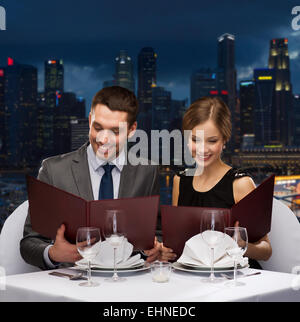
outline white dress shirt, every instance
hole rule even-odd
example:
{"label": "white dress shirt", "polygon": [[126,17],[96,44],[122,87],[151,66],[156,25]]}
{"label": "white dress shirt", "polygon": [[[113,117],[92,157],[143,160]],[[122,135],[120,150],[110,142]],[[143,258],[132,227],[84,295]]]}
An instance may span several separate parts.
{"label": "white dress shirt", "polygon": [[[102,177],[105,172],[102,166],[108,162],[99,158],[95,154],[91,145],[87,146],[87,155],[89,167],[91,181],[93,190],[94,200],[98,200],[99,190]],[[125,153],[123,149],[116,159],[109,161],[109,163],[116,166],[112,169],[112,174],[114,193],[114,199],[118,199],[120,180],[121,172],[125,163]]]}
{"label": "white dress shirt", "polygon": [[[105,172],[102,166],[107,163],[107,161],[101,159],[97,157],[90,143],[87,148],[87,157],[92,187],[93,192],[94,200],[98,200],[99,190],[102,177]],[[122,150],[117,158],[109,161],[110,164],[116,165],[112,170],[112,174],[114,195],[114,199],[118,198],[120,182],[121,172],[125,163],[125,152],[126,151]],[[48,245],[45,249],[43,254],[44,260],[49,269],[58,267],[50,260],[48,253],[49,249],[53,245]]]}

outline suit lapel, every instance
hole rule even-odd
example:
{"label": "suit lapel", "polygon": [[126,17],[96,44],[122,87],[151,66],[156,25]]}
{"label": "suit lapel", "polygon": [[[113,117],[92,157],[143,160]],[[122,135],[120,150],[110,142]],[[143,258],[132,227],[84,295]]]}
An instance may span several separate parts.
{"label": "suit lapel", "polygon": [[74,156],[73,160],[72,161],[72,171],[73,177],[79,193],[79,196],[85,199],[86,200],[94,200],[92,187],[87,156],[87,149],[88,143],[87,143],[81,147]]}

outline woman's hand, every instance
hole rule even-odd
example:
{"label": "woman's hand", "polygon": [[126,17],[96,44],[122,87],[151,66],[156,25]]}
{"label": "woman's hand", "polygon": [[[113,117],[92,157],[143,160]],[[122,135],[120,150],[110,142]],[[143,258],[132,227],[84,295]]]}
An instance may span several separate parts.
{"label": "woman's hand", "polygon": [[[263,236],[259,241],[252,243],[248,243],[248,247],[245,256],[257,260],[262,260],[266,261],[271,257],[272,253],[272,249],[270,241],[268,237],[268,235]],[[241,245],[240,243],[244,242],[239,236],[237,240],[238,240],[238,244]],[[237,220],[234,225],[235,227],[239,227],[239,223]]]}

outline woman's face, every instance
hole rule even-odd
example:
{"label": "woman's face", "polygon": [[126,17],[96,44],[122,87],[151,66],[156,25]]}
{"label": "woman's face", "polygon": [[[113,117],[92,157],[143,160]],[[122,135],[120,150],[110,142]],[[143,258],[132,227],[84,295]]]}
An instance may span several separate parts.
{"label": "woman's face", "polygon": [[224,144],[224,140],[220,132],[211,119],[207,121],[198,125],[192,129],[191,134],[189,138],[188,145],[193,158],[194,158],[198,165],[205,167],[210,165],[219,160],[221,155]]}

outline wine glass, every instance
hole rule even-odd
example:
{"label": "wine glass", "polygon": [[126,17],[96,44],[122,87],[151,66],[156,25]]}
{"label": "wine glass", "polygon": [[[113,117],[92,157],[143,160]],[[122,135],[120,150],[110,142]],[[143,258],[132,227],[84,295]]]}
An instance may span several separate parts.
{"label": "wine glass", "polygon": [[226,285],[233,286],[240,286],[245,285],[245,284],[241,282],[237,282],[237,264],[238,260],[242,258],[247,249],[248,245],[248,240],[247,229],[243,227],[226,227],[225,230],[225,234],[229,235],[234,241],[231,246],[226,249],[227,254],[232,258],[234,259],[234,280],[227,283],[226,284]]}
{"label": "wine glass", "polygon": [[203,213],[201,217],[200,230],[203,241],[207,244],[210,249],[210,256],[211,264],[210,262],[211,269],[209,278],[202,279],[204,282],[217,283],[221,281],[221,280],[215,277],[214,272],[214,251],[217,246],[223,241],[225,234],[224,235],[225,223],[225,212],[221,210],[208,210]]}
{"label": "wine glass", "polygon": [[123,224],[124,214],[119,210],[106,210],[106,216],[105,225],[103,231],[104,236],[106,240],[113,248],[114,252],[113,257],[114,255],[114,272],[111,278],[106,279],[106,281],[111,282],[121,282],[127,279],[119,276],[118,277],[116,266],[116,256],[117,248],[123,244],[125,238],[125,234],[123,228]]}
{"label": "wine glass", "polygon": [[88,281],[83,283],[78,284],[81,286],[90,287],[98,286],[100,284],[91,280],[91,262],[98,254],[100,250],[101,238],[100,231],[98,228],[90,227],[81,227],[77,230],[76,243],[77,249],[80,254],[88,263]]}

